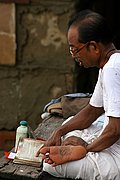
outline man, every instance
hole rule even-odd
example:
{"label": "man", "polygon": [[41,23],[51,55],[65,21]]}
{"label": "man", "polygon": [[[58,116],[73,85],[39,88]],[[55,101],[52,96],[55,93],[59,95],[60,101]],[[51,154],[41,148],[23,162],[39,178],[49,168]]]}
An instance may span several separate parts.
{"label": "man", "polygon": [[[96,67],[100,68],[98,80],[93,94],[88,105],[77,114],[73,117],[68,119],[62,126],[56,129],[46,143],[46,145],[38,151],[37,156],[41,153],[43,154],[44,164],[43,170],[57,177],[63,177],[76,179],[93,180],[120,180],[120,54],[112,42],[113,37],[110,31],[104,18],[99,14],[88,10],[84,10],[79,13],[71,18],[69,22],[68,35],[68,41],[72,57],[81,65],[87,68],[90,67]],[[102,128],[96,126],[93,122],[104,113],[105,111],[105,117],[104,124]]]}

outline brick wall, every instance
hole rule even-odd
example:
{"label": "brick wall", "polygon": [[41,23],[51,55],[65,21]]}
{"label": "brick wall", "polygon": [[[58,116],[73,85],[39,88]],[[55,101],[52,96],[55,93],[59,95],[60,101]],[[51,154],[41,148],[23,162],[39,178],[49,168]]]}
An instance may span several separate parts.
{"label": "brick wall", "polygon": [[74,64],[70,55],[69,54],[66,36],[67,28],[67,24],[68,20],[73,8],[73,0],[65,0],[61,1],[55,0],[40,0],[33,0],[28,3],[23,3],[19,4],[16,0],[16,4],[12,3],[4,3],[0,0],[0,58],[0,85],[0,130],[15,130],[17,127],[21,119],[27,119],[30,125],[34,130],[42,120],[39,116],[42,114],[44,105],[48,103],[51,99],[56,98],[64,94],[73,92],[73,72]]}
{"label": "brick wall", "polygon": [[13,4],[6,4],[0,3],[0,34],[0,64],[8,65],[12,65],[15,64],[16,60],[16,43],[15,24],[15,5]]}
{"label": "brick wall", "polygon": [[7,151],[8,151],[12,149],[14,147],[15,143],[15,131],[0,131],[0,151],[4,151],[2,150]]}

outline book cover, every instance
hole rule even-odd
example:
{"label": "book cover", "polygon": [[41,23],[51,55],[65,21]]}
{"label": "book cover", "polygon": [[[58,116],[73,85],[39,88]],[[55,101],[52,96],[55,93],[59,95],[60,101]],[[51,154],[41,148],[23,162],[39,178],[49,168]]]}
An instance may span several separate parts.
{"label": "book cover", "polygon": [[36,157],[36,154],[39,149],[43,146],[45,141],[39,140],[28,138],[23,138],[19,140],[17,151],[15,157],[13,161],[14,163],[23,164],[39,167],[40,167],[40,166],[42,162],[42,156],[40,153],[39,157]]}

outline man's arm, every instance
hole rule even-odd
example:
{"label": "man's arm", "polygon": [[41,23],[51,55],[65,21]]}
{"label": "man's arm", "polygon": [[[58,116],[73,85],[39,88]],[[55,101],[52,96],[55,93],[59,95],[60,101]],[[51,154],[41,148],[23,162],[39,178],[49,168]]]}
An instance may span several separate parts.
{"label": "man's arm", "polygon": [[81,130],[89,127],[104,111],[103,108],[98,108],[94,107],[89,104],[77,114],[69,121],[63,125],[59,127],[53,132],[51,136],[46,143],[46,146],[56,145],[60,145],[61,143],[61,136],[62,136],[71,131],[76,130]]}
{"label": "man's arm", "polygon": [[98,108],[91,106],[89,103],[87,106],[78,113],[69,121],[59,128],[62,130],[62,135],[63,135],[73,130],[82,130],[89,127],[104,111],[103,108],[97,107]]}
{"label": "man's arm", "polygon": [[120,137],[120,118],[117,118],[109,117],[109,123],[104,130],[100,136],[90,144],[87,147],[87,151],[90,152],[98,152],[103,150],[109,147],[115,143]]}

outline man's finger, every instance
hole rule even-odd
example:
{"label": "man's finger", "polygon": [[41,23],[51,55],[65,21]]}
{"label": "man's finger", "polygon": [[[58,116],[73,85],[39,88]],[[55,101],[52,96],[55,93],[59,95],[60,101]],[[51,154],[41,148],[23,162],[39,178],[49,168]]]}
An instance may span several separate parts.
{"label": "man's finger", "polygon": [[36,154],[36,157],[38,157],[40,153],[46,155],[44,154],[49,153],[50,149],[49,147],[43,147],[41,148],[40,148]]}
{"label": "man's finger", "polygon": [[40,153],[45,154],[50,152],[50,147],[42,147],[39,151]]}
{"label": "man's finger", "polygon": [[50,159],[45,159],[45,163],[52,164],[53,164],[53,161]]}

